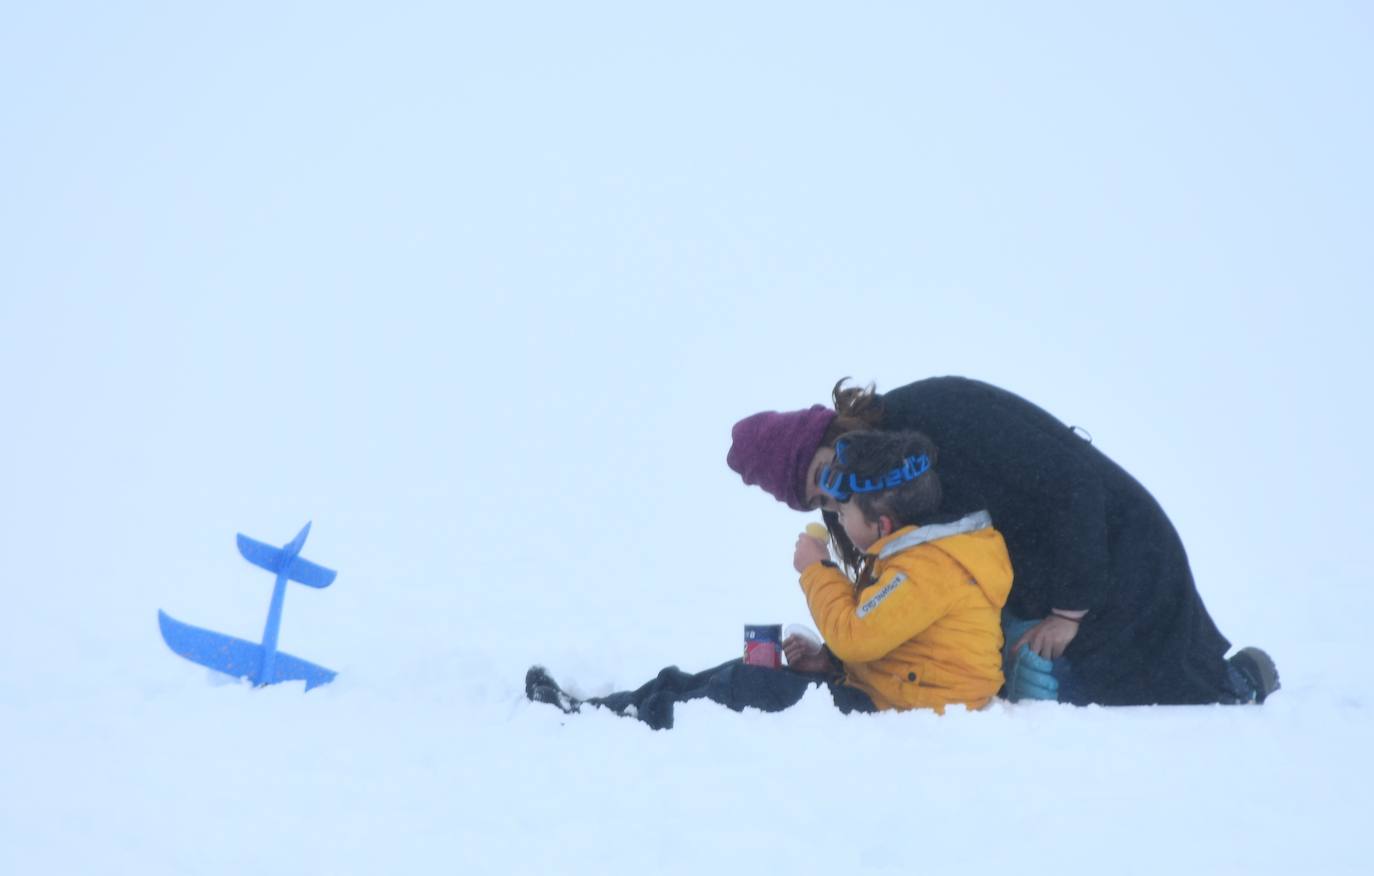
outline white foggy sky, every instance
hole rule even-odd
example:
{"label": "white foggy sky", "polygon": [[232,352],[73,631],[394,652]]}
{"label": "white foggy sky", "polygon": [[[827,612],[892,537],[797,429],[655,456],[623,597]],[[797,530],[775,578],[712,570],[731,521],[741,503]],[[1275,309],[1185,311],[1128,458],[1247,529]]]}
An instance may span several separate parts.
{"label": "white foggy sky", "polygon": [[[412,612],[489,606],[491,581],[541,582],[528,640],[537,641],[572,606],[623,613],[626,588],[651,596],[665,648],[708,650],[700,626],[803,611],[790,582],[790,533],[804,521],[739,482],[723,465],[731,423],[752,411],[817,403],[844,374],[888,388],[932,374],[959,373],[1006,385],[1080,425],[1156,492],[1183,532],[1205,596],[1228,636],[1283,642],[1274,605],[1317,582],[1368,576],[1359,558],[1330,544],[1361,544],[1367,455],[1374,130],[1370,100],[1373,17],[1363,4],[1237,4],[866,4],[698,4],[671,12],[636,4],[457,6],[453,4],[29,5],[10,11],[0,37],[0,173],[0,388],[9,416],[0,541],[17,607],[36,621],[4,647],[23,648],[69,620],[55,592],[91,613],[68,631],[97,652],[111,638],[142,635],[153,607],[234,588],[233,531],[282,542],[313,517],[312,543]],[[379,611],[356,591],[320,611]],[[256,625],[257,595],[241,611]]]}

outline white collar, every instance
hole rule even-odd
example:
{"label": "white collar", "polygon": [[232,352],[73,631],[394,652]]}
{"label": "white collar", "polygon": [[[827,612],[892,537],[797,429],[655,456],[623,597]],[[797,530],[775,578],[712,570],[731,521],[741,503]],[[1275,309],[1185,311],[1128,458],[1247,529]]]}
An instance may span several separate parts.
{"label": "white collar", "polygon": [[983,510],[968,515],[956,521],[919,527],[881,547],[878,559],[886,559],[896,554],[921,544],[991,527],[992,523],[989,511]]}

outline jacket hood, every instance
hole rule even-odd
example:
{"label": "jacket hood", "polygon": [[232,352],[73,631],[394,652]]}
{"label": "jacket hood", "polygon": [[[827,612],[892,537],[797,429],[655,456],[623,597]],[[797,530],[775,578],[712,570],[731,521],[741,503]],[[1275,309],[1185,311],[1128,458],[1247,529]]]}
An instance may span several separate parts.
{"label": "jacket hood", "polygon": [[952,522],[902,528],[874,543],[866,552],[884,560],[903,552],[927,545],[944,552],[965,568],[991,603],[999,608],[1005,605],[1011,588],[1013,573],[1002,537],[992,525],[990,514],[986,511],[979,511]]}

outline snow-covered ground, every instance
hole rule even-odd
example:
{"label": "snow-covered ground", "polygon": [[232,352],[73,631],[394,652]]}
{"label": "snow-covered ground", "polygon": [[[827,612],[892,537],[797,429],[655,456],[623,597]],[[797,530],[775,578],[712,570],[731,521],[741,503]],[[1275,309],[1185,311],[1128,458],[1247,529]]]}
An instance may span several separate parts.
{"label": "snow-covered ground", "polygon": [[[709,4],[669,13],[630,4],[524,13],[400,5],[383,13],[331,5],[219,9],[33,5],[10,13],[0,35],[0,104],[6,107],[0,210],[0,605],[0,874],[724,872],[1361,873],[1371,868],[1364,831],[1374,806],[1374,686],[1368,642],[1374,587],[1366,557],[1374,222],[1373,18],[1357,5],[1150,4],[1126,13],[1058,4],[844,9],[825,6]],[[1007,385],[1081,427],[1155,492],[1183,532],[1207,606],[1235,645],[1262,644],[1278,659],[1284,689],[1262,708],[1095,708],[1003,703],[978,713],[838,716],[822,693],[777,716],[688,703],[669,733],[596,712],[569,717],[522,700],[523,671],[535,661],[586,694],[637,685],[668,663],[700,669],[739,653],[743,624],[807,620],[789,557],[803,518],[744,485],[723,464],[732,422],[750,412],[819,403],[842,375],[884,388],[947,372]],[[320,690],[224,684],[169,651],[157,635],[156,612],[247,639],[260,637],[273,582],[237,556],[235,532],[282,544],[310,519],[306,556],[340,572],[330,589],[287,591],[280,647],[340,672]]]}

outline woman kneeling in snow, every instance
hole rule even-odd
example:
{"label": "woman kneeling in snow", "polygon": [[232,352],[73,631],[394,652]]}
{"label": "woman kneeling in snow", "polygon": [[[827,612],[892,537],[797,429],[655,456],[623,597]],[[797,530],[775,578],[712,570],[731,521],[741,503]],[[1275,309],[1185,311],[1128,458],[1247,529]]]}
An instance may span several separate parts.
{"label": "woman kneeling in snow", "polygon": [[1141,483],[1069,426],[1031,402],[1001,388],[959,376],[924,379],[882,394],[837,382],[832,392],[833,405],[788,412],[762,411],[735,423],[727,463],[743,478],[799,512],[823,511],[840,561],[852,570],[859,557],[836,520],[836,501],[821,490],[816,474],[832,460],[836,438],[853,431],[918,432],[929,436],[941,449],[941,480],[946,507],[986,508],[1006,541],[1016,578],[1002,621],[1008,646],[1006,697],[1102,705],[1261,703],[1279,688],[1278,669],[1264,650],[1249,646],[1226,658],[1230,645],[1210,617],[1196,586],[1182,541],[1165,512]]}

